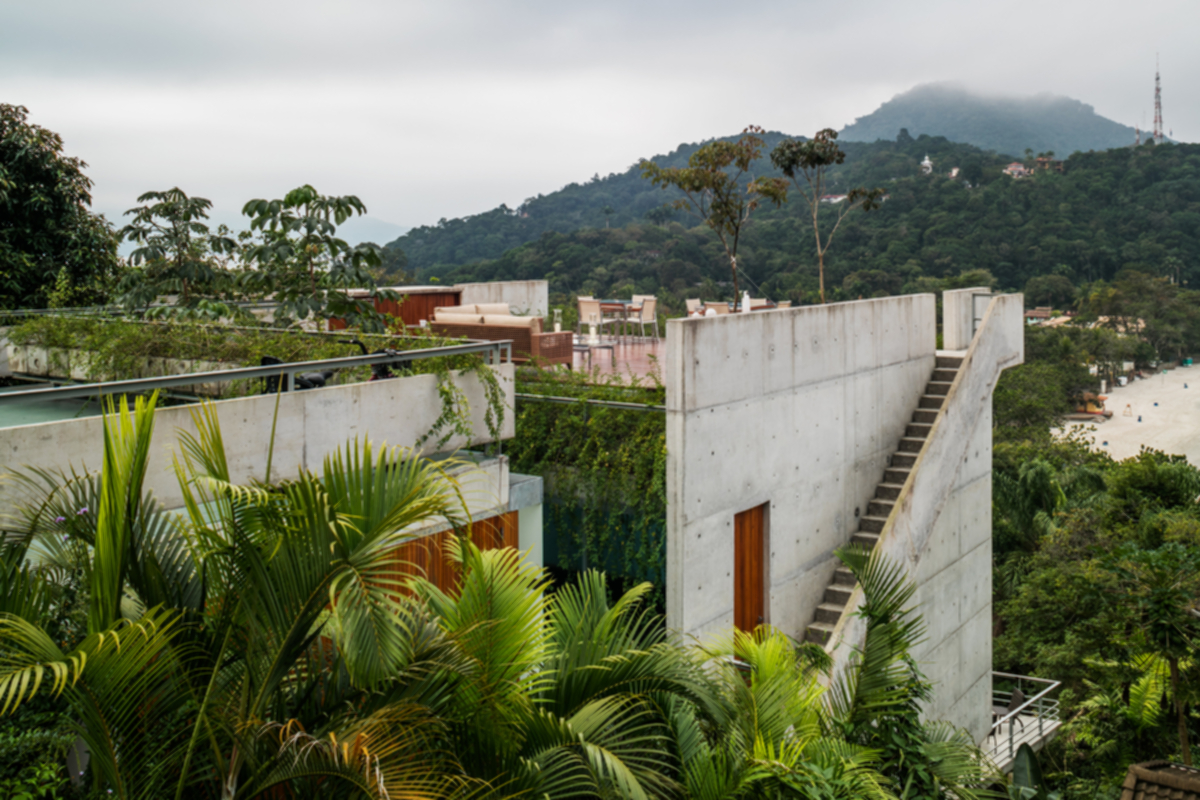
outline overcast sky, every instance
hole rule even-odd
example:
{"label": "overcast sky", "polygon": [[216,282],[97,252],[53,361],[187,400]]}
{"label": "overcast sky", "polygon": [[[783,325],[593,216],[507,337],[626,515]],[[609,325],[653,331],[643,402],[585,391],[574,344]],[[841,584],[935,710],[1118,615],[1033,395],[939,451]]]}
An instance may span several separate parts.
{"label": "overcast sky", "polygon": [[1103,115],[1129,125],[1152,121],[1154,53],[1162,57],[1164,122],[1180,141],[1200,140],[1200,50],[1195,44],[1200,2],[887,1],[624,2],[404,0],[143,2],[79,0],[0,0],[0,101],[28,106],[33,121],[63,134],[68,152],[89,162],[96,208],[117,220],[142,191],[175,187],[214,200],[216,218],[235,224],[247,199],[277,196],[306,181],[326,193],[357,193],[380,223],[370,238],[389,239],[401,229],[478,212],[630,166],[636,159],[755,124],[796,134],[845,125],[920,82],[955,80],[980,89],[1013,94],[1056,93],[1083,100]]}

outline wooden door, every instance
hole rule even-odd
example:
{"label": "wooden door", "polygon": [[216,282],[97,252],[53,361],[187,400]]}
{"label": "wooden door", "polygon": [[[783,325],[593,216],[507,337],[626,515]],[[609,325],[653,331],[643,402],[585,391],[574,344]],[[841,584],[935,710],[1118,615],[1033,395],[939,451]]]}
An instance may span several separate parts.
{"label": "wooden door", "polygon": [[734,623],[738,629],[749,632],[767,621],[766,606],[767,546],[765,524],[766,503],[735,515],[734,528]]}

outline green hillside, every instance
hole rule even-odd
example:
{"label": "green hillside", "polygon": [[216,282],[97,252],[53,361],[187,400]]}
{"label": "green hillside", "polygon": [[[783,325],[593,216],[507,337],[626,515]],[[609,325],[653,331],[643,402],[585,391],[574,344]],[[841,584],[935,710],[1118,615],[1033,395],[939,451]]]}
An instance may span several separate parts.
{"label": "green hillside", "polygon": [[[547,232],[566,233],[588,227],[619,227],[645,219],[645,215],[661,207],[665,200],[662,192],[643,180],[635,165],[624,172],[601,178],[598,174],[585,184],[571,183],[557,191],[526,199],[518,209],[510,209],[505,205],[477,215],[440,221],[435,225],[416,227],[386,246],[405,251],[410,269],[419,277],[425,269],[437,265],[452,265],[496,258],[509,249],[533,240]],[[671,154],[651,157],[658,163],[669,166],[685,166],[688,156],[704,143],[680,144]],[[763,137],[770,148],[785,138],[784,134],[772,132]],[[612,210],[607,216],[603,211],[606,207]],[[664,220],[677,217],[672,212]]]}
{"label": "green hillside", "polygon": [[[1169,276],[1195,286],[1200,280],[1200,145],[1164,145],[1075,154],[1065,162],[1065,174],[1043,173],[1017,181],[999,172],[1004,158],[943,139],[925,136],[909,141],[850,145],[842,185],[861,183],[885,186],[891,197],[877,212],[856,212],[843,224],[827,262],[831,300],[926,289],[963,279],[964,273],[986,269],[1002,289],[1021,290],[1035,277],[1054,276],[1032,285],[1045,302],[1059,302],[1072,286],[1113,277],[1124,267]],[[485,263],[428,268],[423,274],[445,280],[549,279],[552,294],[562,296],[574,292],[613,296],[655,292],[677,309],[685,296],[720,297],[727,292],[728,266],[715,239],[706,229],[641,222],[607,230],[601,225],[568,233],[548,232]],[[794,204],[758,216],[744,237],[738,265],[770,298],[812,303],[818,281],[811,230],[799,220],[800,208]],[[954,165],[976,181],[973,188],[945,174]],[[934,175],[921,175],[918,163],[927,151],[935,164]]]}
{"label": "green hillside", "polygon": [[[585,184],[572,183],[555,192],[527,199],[517,210],[504,205],[479,215],[440,221],[436,225],[416,227],[386,246],[404,250],[409,268],[418,280],[444,271],[444,267],[498,258],[507,251],[549,233],[569,233],[585,229],[610,229],[653,220],[661,225],[674,220],[689,225],[694,223],[685,215],[662,207],[677,197],[651,185],[634,165],[624,172],[601,178],[598,174]],[[833,170],[830,191],[865,181],[878,182],[919,173],[918,163],[927,151],[937,161],[969,159],[977,155],[981,161],[1000,163],[995,157],[980,153],[974,148],[927,137],[902,148],[847,142],[848,163]],[[651,157],[662,166],[685,166],[688,157],[704,143],[681,144],[669,154]],[[788,136],[777,131],[764,134],[765,153]],[[759,174],[779,175],[764,157],[760,162]]]}
{"label": "green hillside", "polygon": [[903,127],[913,136],[925,133],[975,145],[983,149],[1020,157],[1027,148],[1036,152],[1053,151],[1062,158],[1076,151],[1101,150],[1129,145],[1135,142],[1136,130],[1098,115],[1091,106],[1066,97],[1043,94],[1021,97],[988,96],[974,93],[957,84],[936,83],[919,86],[888,101],[871,114],[857,119],[840,132],[842,139],[868,142],[880,139],[894,139]]}

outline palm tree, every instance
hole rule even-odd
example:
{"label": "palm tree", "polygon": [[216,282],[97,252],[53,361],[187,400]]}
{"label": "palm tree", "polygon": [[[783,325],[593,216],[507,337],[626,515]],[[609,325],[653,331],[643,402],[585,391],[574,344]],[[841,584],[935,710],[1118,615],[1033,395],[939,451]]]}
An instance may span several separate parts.
{"label": "palm tree", "polygon": [[941,721],[921,722],[922,704],[932,698],[931,684],[924,678],[910,652],[924,637],[924,621],[908,605],[917,591],[900,566],[880,554],[854,545],[836,552],[862,586],[864,600],[859,613],[866,621],[865,643],[833,685],[830,707],[832,725],[841,731],[848,741],[880,752],[879,771],[892,782],[899,798],[937,798],[952,796],[967,800],[995,796],[987,787],[1003,782],[1002,776],[979,750],[968,733]]}
{"label": "palm tree", "polygon": [[[98,496],[85,570],[90,590],[87,637],[64,649],[47,634],[45,613],[13,613],[21,607],[39,612],[29,580],[8,581],[0,621],[0,701],[7,712],[42,690],[64,697],[88,750],[94,787],[118,797],[254,797],[282,784],[299,796],[441,796],[449,789],[449,757],[433,746],[441,727],[419,696],[405,691],[433,674],[450,676],[468,667],[452,642],[406,586],[392,554],[408,526],[440,517],[460,526],[466,517],[457,487],[440,469],[398,449],[374,451],[368,442],[352,442],[325,460],[321,476],[304,471],[279,485],[233,486],[215,413],[209,406],[194,415],[198,436],[182,435],[183,451],[175,466],[187,502],[184,517],[167,513],[142,489],[155,408],[154,398],[104,418],[105,458],[100,476],[64,476],[27,510],[20,545],[54,548],[78,497]],[[27,485],[54,478],[43,473],[25,476]],[[46,592],[51,575],[37,585]]]}
{"label": "palm tree", "polygon": [[[440,469],[405,450],[352,441],[326,459],[320,474],[303,471],[281,483],[232,484],[215,410],[205,405],[193,415],[197,434],[183,434],[174,468],[185,500],[182,513],[168,513],[142,488],[156,403],[153,399],[105,416],[105,459],[100,475],[30,471],[19,476],[30,498],[0,559],[0,713],[9,713],[40,693],[62,697],[91,755],[92,788],[119,798],[405,797],[410,798],[720,798],[764,795],[840,798],[924,797],[913,766],[877,738],[886,725],[903,730],[911,745],[900,755],[921,760],[938,787],[972,799],[985,773],[974,747],[952,728],[918,723],[917,703],[928,691],[907,654],[921,626],[904,608],[912,588],[876,559],[845,555],[865,588],[868,644],[831,695],[820,683],[829,657],[768,627],[702,645],[677,643],[643,602],[652,587],[644,583],[610,603],[604,574],[592,571],[553,593],[545,574],[511,549],[481,551],[464,535],[448,542],[459,578],[452,587],[413,574],[395,556],[412,527],[440,519],[462,530],[469,520],[457,484]],[[75,642],[52,637],[58,579],[75,568],[89,588],[85,629]]]}
{"label": "palm tree", "polygon": [[[676,793],[678,761],[663,706],[707,703],[705,672],[667,639],[658,619],[640,607],[650,585],[638,587],[610,606],[604,577],[596,572],[550,597],[545,576],[510,550],[482,552],[468,541],[452,540],[450,556],[460,561],[460,580],[453,589],[410,575],[394,557],[410,526],[438,518],[465,525],[464,503],[452,478],[409,453],[353,442],[327,459],[320,475],[305,472],[278,484],[233,485],[216,414],[210,405],[194,414],[197,435],[183,434],[175,468],[184,499],[183,516],[165,512],[141,488],[153,422],[154,400],[105,417],[105,461],[100,476],[30,472],[20,477],[30,492],[16,542],[44,549],[42,576],[24,566],[9,568],[0,604],[0,710],[10,711],[40,691],[63,696],[90,752],[93,785],[118,797],[263,797],[279,786],[295,796],[442,797],[485,794],[646,798]],[[91,592],[88,636],[61,648],[46,634],[54,569],[69,561],[60,539],[82,540]]]}

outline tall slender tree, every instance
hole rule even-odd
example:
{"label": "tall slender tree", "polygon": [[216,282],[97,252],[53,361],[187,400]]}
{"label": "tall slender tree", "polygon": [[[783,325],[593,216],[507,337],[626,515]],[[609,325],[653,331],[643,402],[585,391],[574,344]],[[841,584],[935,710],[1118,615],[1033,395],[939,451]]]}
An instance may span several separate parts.
{"label": "tall slender tree", "polygon": [[765,199],[778,205],[786,201],[786,183],[780,178],[755,178],[751,173],[752,164],[760,158],[764,145],[762,127],[750,125],[737,142],[717,140],[702,146],[689,157],[687,167],[662,167],[649,160],[642,160],[639,165],[643,178],[664,189],[675,188],[684,195],[672,204],[675,209],[687,212],[714,231],[723,246],[730,265],[735,305],[740,302],[740,290],[737,254],[741,236],[753,213]]}
{"label": "tall slender tree", "polygon": [[[845,154],[836,143],[838,133],[832,129],[822,129],[811,140],[789,139],[776,146],[770,155],[771,163],[783,172],[794,188],[804,197],[814,236],[818,263],[820,300],[822,304],[827,301],[825,286],[825,256],[842,221],[856,208],[868,211],[877,207],[884,193],[882,189],[854,188],[836,202],[825,202],[835,199],[827,197],[828,169],[845,162]],[[832,226],[826,233],[822,233],[821,209],[823,204],[836,206]]]}

